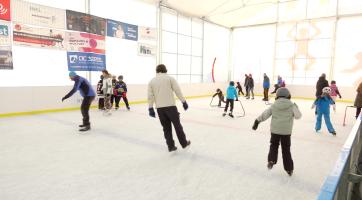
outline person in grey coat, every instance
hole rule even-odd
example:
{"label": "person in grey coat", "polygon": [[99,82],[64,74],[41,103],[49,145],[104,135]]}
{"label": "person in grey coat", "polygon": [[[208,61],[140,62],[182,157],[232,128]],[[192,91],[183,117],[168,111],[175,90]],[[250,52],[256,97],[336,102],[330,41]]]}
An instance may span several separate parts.
{"label": "person in grey coat", "polygon": [[260,122],[266,121],[270,117],[272,117],[271,122],[271,131],[270,148],[268,156],[268,163],[267,165],[268,169],[272,169],[273,165],[277,164],[278,157],[278,153],[279,143],[281,143],[282,151],[283,163],[285,171],[291,176],[292,176],[294,168],[294,164],[292,158],[290,150],[291,142],[291,136],[293,127],[293,123],[294,119],[300,119],[302,115],[297,105],[290,100],[291,96],[289,90],[286,88],[279,88],[276,93],[276,101],[256,119],[253,126],[253,130],[256,130]]}

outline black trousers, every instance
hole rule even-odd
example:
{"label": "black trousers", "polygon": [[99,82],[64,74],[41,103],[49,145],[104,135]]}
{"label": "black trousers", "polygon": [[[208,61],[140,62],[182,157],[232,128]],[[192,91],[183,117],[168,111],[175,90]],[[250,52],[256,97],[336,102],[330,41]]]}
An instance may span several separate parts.
{"label": "black trousers", "polygon": [[219,98],[219,101],[218,106],[221,106],[222,101],[224,103],[225,103],[227,102],[223,99],[225,98]]}
{"label": "black trousers", "polygon": [[100,110],[104,109],[104,98],[103,97],[99,97],[98,104],[98,109],[102,109]]}
{"label": "black trousers", "polygon": [[227,111],[230,103],[230,112],[233,112],[234,106],[234,100],[232,99],[228,99],[227,98],[225,107],[224,112],[228,112]]}
{"label": "black trousers", "polygon": [[277,93],[275,92],[280,88],[278,84],[275,84],[274,87],[275,87],[273,92],[271,94]]}
{"label": "black trousers", "polygon": [[115,98],[115,108],[119,108],[119,104],[121,99],[123,98],[123,102],[124,101],[127,108],[129,108],[129,105],[127,97],[121,96],[117,96],[113,97]]}
{"label": "black trousers", "polygon": [[357,119],[361,112],[361,107],[357,107],[356,112],[356,119]]}
{"label": "black trousers", "polygon": [[278,159],[278,153],[279,143],[281,143],[282,151],[283,162],[284,168],[287,171],[291,171],[294,169],[294,165],[291,154],[290,150],[291,142],[291,136],[289,135],[283,135],[273,134],[272,132],[270,142],[270,148],[268,158],[268,162],[272,162],[276,164]]}
{"label": "black trousers", "polygon": [[178,140],[182,147],[185,147],[187,144],[187,142],[185,134],[183,130],[183,128],[180,122],[180,114],[178,111],[176,106],[170,106],[172,107],[168,107],[158,108],[157,111],[159,118],[160,121],[163,128],[164,134],[165,139],[169,149],[175,146],[175,145],[172,134],[172,125],[174,126]]}
{"label": "black trousers", "polygon": [[93,96],[86,96],[88,97],[84,97],[81,105],[81,111],[83,118],[83,125],[90,125],[89,109],[91,104],[95,97]]}
{"label": "black trousers", "polygon": [[244,95],[244,93],[242,89],[243,88],[238,88],[238,94],[240,97],[240,94]]}
{"label": "black trousers", "polygon": [[264,100],[268,101],[268,96],[269,88],[264,88]]}

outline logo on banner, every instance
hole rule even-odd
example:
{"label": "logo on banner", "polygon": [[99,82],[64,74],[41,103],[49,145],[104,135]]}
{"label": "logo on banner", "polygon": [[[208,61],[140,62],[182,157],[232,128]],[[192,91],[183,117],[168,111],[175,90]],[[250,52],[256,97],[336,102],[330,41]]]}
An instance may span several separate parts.
{"label": "logo on banner", "polygon": [[9,33],[8,26],[4,25],[0,25],[0,36],[9,36]]}
{"label": "logo on banner", "polygon": [[78,59],[78,56],[76,55],[70,55],[69,57],[70,63],[75,64],[73,63],[77,63]]}
{"label": "logo on banner", "polygon": [[0,15],[5,15],[8,11],[8,9],[3,6],[4,5],[0,3]]}
{"label": "logo on banner", "polygon": [[10,0],[3,0],[0,4],[0,19],[1,19],[5,20],[10,21]]}
{"label": "logo on banner", "polygon": [[106,68],[105,54],[86,53],[82,52],[69,52],[67,53],[68,57],[68,68],[69,70],[80,71],[100,71]]}

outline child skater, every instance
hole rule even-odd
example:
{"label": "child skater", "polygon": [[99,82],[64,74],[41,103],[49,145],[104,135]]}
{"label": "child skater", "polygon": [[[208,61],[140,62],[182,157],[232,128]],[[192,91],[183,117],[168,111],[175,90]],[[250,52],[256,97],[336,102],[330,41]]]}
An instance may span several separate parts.
{"label": "child skater", "polygon": [[338,95],[341,100],[342,97],[337,86],[336,85],[336,81],[332,80],[331,83],[330,87],[331,91],[330,95],[333,101],[336,102],[337,96]]}
{"label": "child skater", "polygon": [[227,95],[226,101],[226,105],[224,111],[223,116],[226,116],[226,114],[230,103],[230,111],[229,116],[233,118],[234,117],[232,113],[233,112],[234,104],[234,97],[236,102],[237,100],[238,102],[238,95],[236,90],[234,86],[236,86],[235,85],[234,81],[231,81],[228,88],[227,87],[226,97]]}
{"label": "child skater", "polygon": [[336,132],[332,125],[331,121],[330,120],[330,105],[333,105],[333,109],[335,110],[335,103],[330,96],[331,89],[329,87],[325,87],[322,91],[322,95],[315,100],[312,107],[313,110],[316,106],[317,115],[317,119],[315,127],[316,132],[320,131],[321,127],[322,120],[322,116],[323,116],[328,130],[332,135],[336,136]]}
{"label": "child skater", "polygon": [[119,107],[119,102],[122,97],[125,103],[127,110],[130,110],[130,108],[127,97],[127,86],[125,82],[123,81],[123,77],[121,74],[119,77],[118,75],[118,80],[116,84],[117,92],[119,97],[117,106]]}
{"label": "child skater", "polygon": [[244,93],[241,85],[240,82],[237,82],[237,86],[235,87],[238,89],[238,93],[239,97],[241,93],[244,97]]}
{"label": "child skater", "polygon": [[300,119],[302,115],[297,105],[291,101],[291,97],[290,93],[287,88],[279,88],[276,93],[276,98],[275,102],[256,119],[253,126],[253,130],[256,130],[260,122],[266,121],[270,116],[272,117],[270,130],[271,130],[270,148],[269,150],[267,167],[270,169],[277,163],[279,143],[281,143],[282,151],[283,163],[285,171],[287,172],[289,176],[292,176],[294,168],[294,164],[292,158],[290,150],[291,142],[291,136],[293,127],[293,123],[294,119]]}
{"label": "child skater", "polygon": [[221,102],[226,103],[225,99],[224,101],[224,96],[222,91],[218,88],[216,91],[216,93],[211,97],[215,98],[213,97],[218,96],[219,100],[218,107],[221,107]]}

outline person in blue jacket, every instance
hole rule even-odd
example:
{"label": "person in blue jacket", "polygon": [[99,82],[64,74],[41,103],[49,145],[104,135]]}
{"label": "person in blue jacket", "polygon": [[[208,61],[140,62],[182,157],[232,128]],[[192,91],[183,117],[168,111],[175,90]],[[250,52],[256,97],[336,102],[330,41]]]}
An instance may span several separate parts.
{"label": "person in blue jacket", "polygon": [[320,131],[322,122],[322,116],[323,116],[328,130],[332,135],[336,136],[336,132],[335,129],[334,129],[330,119],[330,105],[333,105],[333,109],[335,110],[335,103],[330,96],[331,89],[329,87],[325,87],[322,91],[322,95],[315,100],[312,107],[313,110],[315,106],[316,107],[317,115],[317,119],[315,128],[316,132]]}
{"label": "person in blue jacket", "polygon": [[263,86],[264,92],[264,96],[263,101],[267,101],[269,100],[268,95],[269,90],[270,86],[270,80],[268,76],[267,77],[266,73],[264,73]]}
{"label": "person in blue jacket", "polygon": [[234,81],[231,81],[227,89],[226,94],[226,105],[224,111],[223,116],[226,116],[226,114],[230,103],[230,111],[229,115],[230,117],[234,117],[232,113],[233,112],[234,104],[234,98],[237,102],[238,100],[238,96],[236,88],[233,86],[235,85]]}
{"label": "person in blue jacket", "polygon": [[83,98],[83,100],[81,106],[81,111],[83,118],[83,124],[79,125],[81,129],[78,131],[87,131],[91,129],[90,124],[89,109],[92,102],[95,98],[95,93],[90,83],[84,78],[76,74],[75,72],[71,71],[69,74],[70,79],[75,82],[73,87],[71,91],[66,95],[62,98],[62,101],[70,97],[79,90],[80,93]]}

